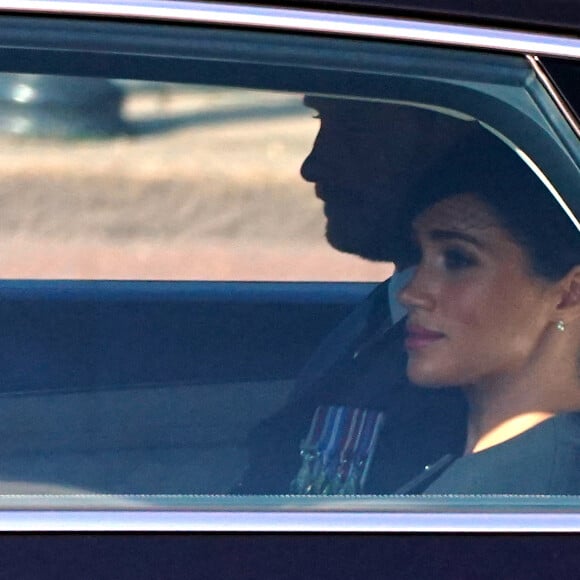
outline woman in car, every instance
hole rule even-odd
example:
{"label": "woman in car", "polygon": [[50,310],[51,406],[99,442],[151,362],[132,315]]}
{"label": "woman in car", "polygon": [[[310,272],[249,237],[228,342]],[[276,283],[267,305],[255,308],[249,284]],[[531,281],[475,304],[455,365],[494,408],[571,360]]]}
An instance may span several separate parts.
{"label": "woman in car", "polygon": [[439,172],[414,202],[409,219],[411,233],[419,251],[417,268],[409,284],[399,294],[399,299],[408,311],[406,326],[407,375],[413,383],[432,390],[454,384],[461,387],[468,403],[467,433],[462,455],[445,457],[404,486],[401,492],[437,494],[580,494],[580,274],[580,232],[540,180],[511,149],[489,137],[456,151],[447,173]]}
{"label": "woman in car", "polygon": [[[405,250],[405,265],[417,264],[411,282],[398,295],[408,312],[406,324],[396,324],[371,342],[356,360],[359,366],[336,365],[322,396],[292,402],[258,431],[251,448],[253,458],[241,493],[366,494],[402,493],[531,494],[580,493],[580,382],[577,364],[580,353],[580,236],[577,228],[531,168],[499,139],[478,128],[430,171],[410,199],[407,218],[401,220],[401,239],[409,238],[406,246],[416,246],[419,252]],[[465,396],[457,398],[457,385]],[[385,364],[365,364],[379,359]]]}

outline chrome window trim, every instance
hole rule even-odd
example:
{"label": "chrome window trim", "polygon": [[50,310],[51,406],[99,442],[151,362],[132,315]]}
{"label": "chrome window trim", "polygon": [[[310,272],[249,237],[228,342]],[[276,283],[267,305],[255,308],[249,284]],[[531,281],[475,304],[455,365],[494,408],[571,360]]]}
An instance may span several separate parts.
{"label": "chrome window trim", "polygon": [[580,531],[580,513],[441,513],[319,512],[278,512],[219,511],[205,512],[163,511],[83,511],[0,511],[0,532],[7,532],[173,532],[286,532],[304,533],[315,532],[405,532],[518,533],[570,533]]}
{"label": "chrome window trim", "polygon": [[576,136],[580,138],[580,121],[576,116],[549,77],[537,56],[526,55],[528,60],[539,80],[556,104],[558,108],[562,113],[568,123],[574,131]]}
{"label": "chrome window trim", "polygon": [[312,32],[435,44],[558,57],[580,58],[580,39],[575,37],[513,31],[506,29],[439,23],[402,18],[374,17],[320,11],[245,6],[241,5],[160,0],[0,0],[0,12],[68,16],[105,17],[141,19],[153,19],[165,21],[251,27],[301,32]]}

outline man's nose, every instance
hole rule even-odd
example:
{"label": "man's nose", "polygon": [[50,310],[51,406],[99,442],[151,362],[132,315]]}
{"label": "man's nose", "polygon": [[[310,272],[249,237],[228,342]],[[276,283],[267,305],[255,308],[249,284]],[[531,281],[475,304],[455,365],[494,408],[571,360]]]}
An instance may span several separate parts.
{"label": "man's nose", "polygon": [[315,138],[311,151],[302,164],[301,169],[301,174],[304,179],[309,182],[317,182],[321,180],[325,180],[329,178],[336,178],[337,173],[339,173],[341,168],[336,160],[343,157],[337,145],[337,140],[333,131],[321,126]]}
{"label": "man's nose", "polygon": [[316,182],[316,145],[316,141],[312,150],[302,163],[300,172],[302,177],[305,181],[312,182]]}

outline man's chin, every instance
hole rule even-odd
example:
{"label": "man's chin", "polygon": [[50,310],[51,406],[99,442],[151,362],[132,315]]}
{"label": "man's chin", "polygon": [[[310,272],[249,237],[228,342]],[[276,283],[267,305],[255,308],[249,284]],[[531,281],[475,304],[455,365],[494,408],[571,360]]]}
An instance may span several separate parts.
{"label": "man's chin", "polygon": [[381,247],[376,240],[364,235],[364,232],[357,232],[343,228],[330,227],[327,223],[326,234],[326,238],[329,244],[338,251],[360,257],[366,260],[377,262],[389,262],[393,260]]}

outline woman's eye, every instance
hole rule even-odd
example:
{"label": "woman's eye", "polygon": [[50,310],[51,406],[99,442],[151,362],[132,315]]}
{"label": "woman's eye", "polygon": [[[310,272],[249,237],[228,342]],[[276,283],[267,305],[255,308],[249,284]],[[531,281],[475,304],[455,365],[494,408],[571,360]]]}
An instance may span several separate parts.
{"label": "woman's eye", "polygon": [[458,270],[470,267],[476,264],[476,260],[471,256],[467,253],[461,250],[455,249],[449,249],[444,252],[445,267],[450,270]]}

